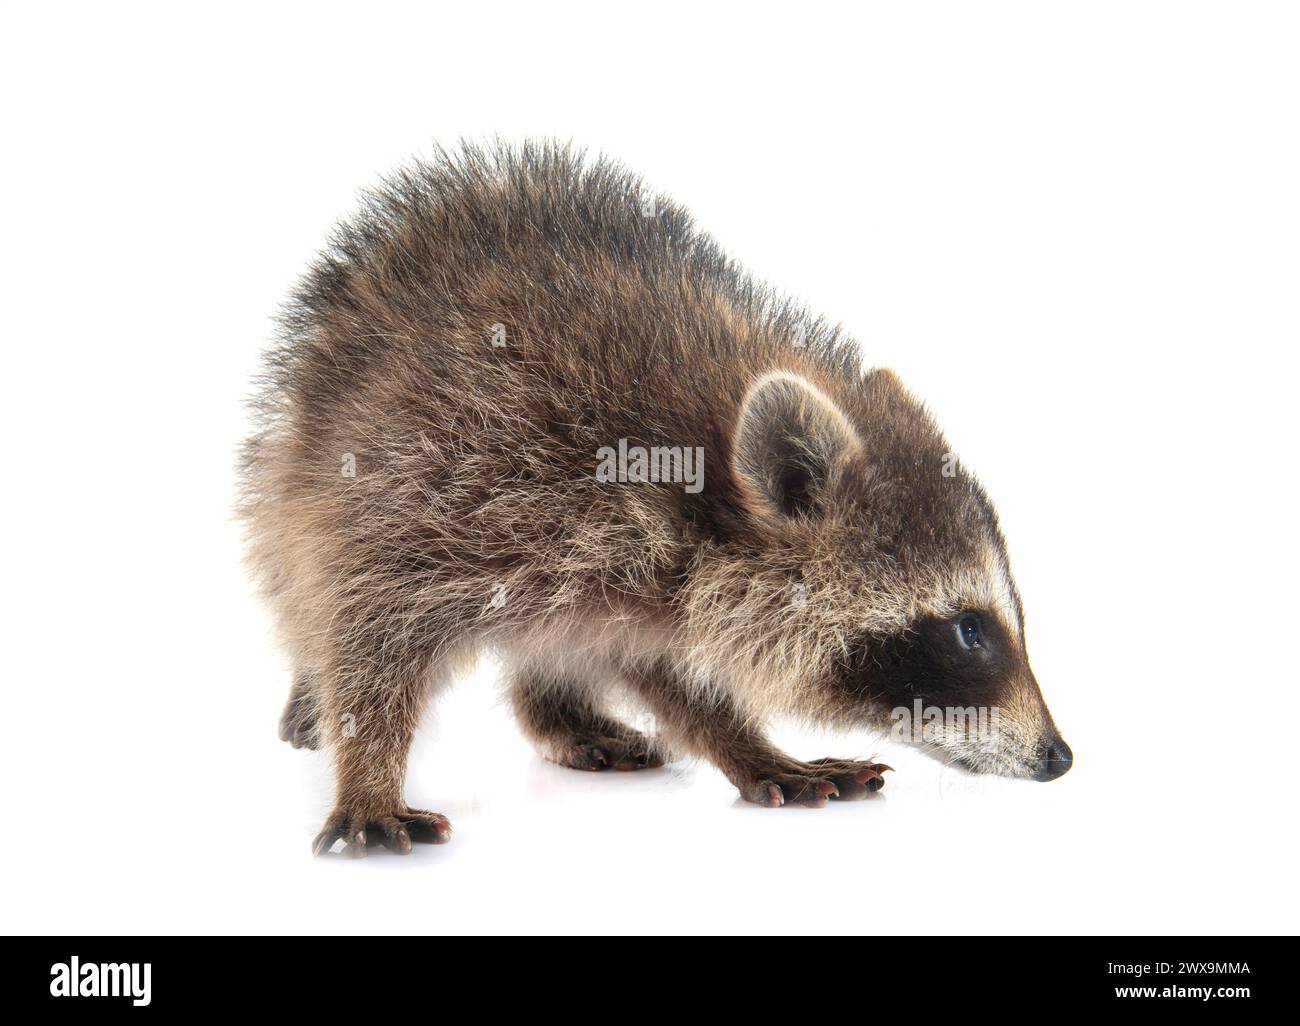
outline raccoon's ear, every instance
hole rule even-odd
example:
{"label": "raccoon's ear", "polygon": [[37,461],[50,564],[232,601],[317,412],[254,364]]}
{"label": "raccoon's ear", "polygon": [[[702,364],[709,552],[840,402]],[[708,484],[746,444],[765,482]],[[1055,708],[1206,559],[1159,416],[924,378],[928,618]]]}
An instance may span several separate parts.
{"label": "raccoon's ear", "polygon": [[797,516],[816,517],[825,512],[823,500],[848,461],[861,451],[862,445],[856,431],[835,403],[817,387],[798,375],[778,370],[761,377],[749,390],[740,407],[733,438],[732,469],[752,511],[772,520]]}

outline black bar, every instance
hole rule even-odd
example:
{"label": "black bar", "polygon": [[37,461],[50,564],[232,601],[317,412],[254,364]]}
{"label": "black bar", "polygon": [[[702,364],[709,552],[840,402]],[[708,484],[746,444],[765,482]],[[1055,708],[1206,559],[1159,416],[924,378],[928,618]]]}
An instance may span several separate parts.
{"label": "black bar", "polygon": [[[815,1014],[850,1000],[866,1019],[900,1015],[996,1015],[1018,1010],[1047,1016],[1127,1008],[1134,1013],[1237,1021],[1291,1008],[1297,983],[1290,968],[1292,938],[1188,937],[629,938],[621,937],[487,939],[354,937],[28,937],[7,939],[2,971],[4,1006],[42,1014],[135,1017],[193,1011],[208,1014],[284,1011],[299,1014],[430,1019],[466,1002],[466,1013],[504,1013],[520,1001],[531,1002],[530,1015],[607,1015],[617,1008],[660,1017],[690,1010],[690,993],[708,994],[714,1010],[762,1008],[778,992],[783,1008]],[[69,988],[74,956],[80,972],[75,995],[52,994]],[[115,987],[123,994],[87,996],[80,991]],[[149,966],[147,1003],[143,1002],[144,964]],[[602,1013],[594,1001],[618,1001]],[[136,967],[103,971],[101,965]]]}

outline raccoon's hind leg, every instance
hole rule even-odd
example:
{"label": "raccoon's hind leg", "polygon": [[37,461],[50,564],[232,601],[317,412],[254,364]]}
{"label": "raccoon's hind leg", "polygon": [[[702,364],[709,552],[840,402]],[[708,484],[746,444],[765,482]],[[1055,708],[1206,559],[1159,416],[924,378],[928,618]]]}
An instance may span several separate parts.
{"label": "raccoon's hind leg", "polygon": [[404,797],[406,762],[414,732],[432,687],[447,682],[453,668],[446,658],[437,658],[426,648],[395,642],[393,637],[377,633],[364,644],[338,654],[338,665],[320,676],[319,704],[322,736],[332,751],[337,783],[336,805],[313,844],[314,854],[327,854],[341,841],[343,855],[364,856],[368,846],[381,845],[398,854],[409,854],[413,842],[444,843],[451,838],[451,824],[442,814],[408,807]]}
{"label": "raccoon's hind leg", "polygon": [[657,741],[605,714],[591,688],[570,677],[545,671],[537,667],[525,666],[516,673],[510,685],[511,701],[520,725],[545,759],[570,768],[597,771],[610,768],[624,771],[662,766],[668,755]]}
{"label": "raccoon's hind leg", "polygon": [[317,749],[320,744],[318,727],[319,715],[317,698],[315,689],[316,681],[314,672],[303,670],[296,670],[288,701],[279,723],[279,738],[297,748]]}

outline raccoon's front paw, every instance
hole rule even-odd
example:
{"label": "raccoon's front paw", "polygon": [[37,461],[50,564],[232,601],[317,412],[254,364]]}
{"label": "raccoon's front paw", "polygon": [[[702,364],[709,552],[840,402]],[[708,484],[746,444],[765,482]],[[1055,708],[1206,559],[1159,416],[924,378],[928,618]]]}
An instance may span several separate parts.
{"label": "raccoon's front paw", "polygon": [[408,808],[390,815],[355,815],[344,809],[336,809],[327,820],[323,829],[313,841],[312,850],[315,855],[328,854],[340,839],[344,844],[340,854],[351,857],[365,857],[369,846],[381,845],[398,854],[410,854],[413,842],[438,844],[447,843],[452,835],[451,824],[445,816],[437,813]]}
{"label": "raccoon's front paw", "polygon": [[590,737],[576,738],[569,744],[549,746],[543,753],[548,760],[569,768],[596,771],[611,768],[622,771],[661,767],[665,761],[664,753],[651,739],[635,734],[627,738],[603,737]]}
{"label": "raccoon's front paw", "polygon": [[801,768],[817,776],[823,776],[835,783],[838,791],[837,797],[841,800],[859,800],[883,788],[885,781],[883,775],[884,771],[892,771],[892,767],[868,761],[841,760],[827,758],[801,764]]}
{"label": "raccoon's front paw", "polygon": [[882,773],[892,768],[882,764],[826,759],[813,762],[792,764],[791,770],[782,769],[759,774],[738,783],[742,798],[747,801],[773,808],[794,804],[814,808],[824,807],[829,799],[858,800],[881,788],[884,782]]}

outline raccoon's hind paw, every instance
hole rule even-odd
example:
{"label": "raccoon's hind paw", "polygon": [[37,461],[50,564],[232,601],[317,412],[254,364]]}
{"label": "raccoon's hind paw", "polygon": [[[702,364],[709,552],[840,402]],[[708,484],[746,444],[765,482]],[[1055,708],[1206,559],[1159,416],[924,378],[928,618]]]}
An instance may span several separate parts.
{"label": "raccoon's hind paw", "polygon": [[336,809],[327,820],[323,829],[313,841],[312,850],[315,855],[329,854],[340,840],[343,844],[340,854],[350,857],[365,857],[368,853],[366,848],[381,845],[398,854],[406,855],[411,852],[413,843],[447,844],[452,834],[451,824],[445,816],[437,813],[408,808],[390,815],[354,815],[346,810]]}
{"label": "raccoon's hind paw", "polygon": [[640,735],[634,734],[628,738],[598,737],[579,738],[563,746],[549,745],[543,753],[548,760],[569,768],[593,771],[608,769],[627,771],[663,766],[666,756],[652,740]]}
{"label": "raccoon's hind paw", "polygon": [[279,724],[279,738],[289,743],[295,748],[317,749],[320,744],[315,700],[311,695],[296,686],[285,708]]}
{"label": "raccoon's hind paw", "polygon": [[743,800],[773,808],[789,804],[813,808],[823,808],[830,799],[845,800],[860,800],[883,786],[882,772],[891,768],[880,764],[825,759],[810,763],[798,763],[796,772],[776,771],[740,783],[739,787]]}

